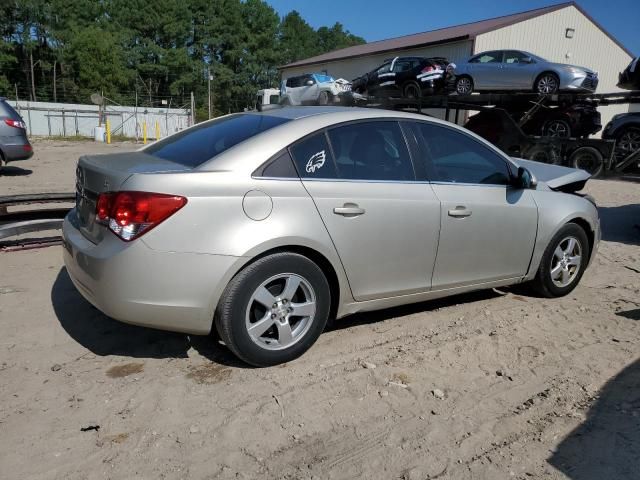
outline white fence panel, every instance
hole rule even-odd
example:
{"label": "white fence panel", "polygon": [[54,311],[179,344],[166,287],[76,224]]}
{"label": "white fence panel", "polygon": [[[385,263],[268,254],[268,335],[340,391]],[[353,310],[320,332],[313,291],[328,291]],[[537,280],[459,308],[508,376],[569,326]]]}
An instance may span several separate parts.
{"label": "white fence panel", "polygon": [[[99,106],[89,104],[68,104],[47,102],[7,101],[18,111],[26,123],[28,134],[36,136],[75,136],[94,137],[94,130],[99,124]],[[109,118],[112,135],[121,135],[131,138],[141,138],[143,134],[143,124],[147,125],[147,138],[156,139],[156,124],[160,138],[184,129],[191,125],[191,115],[187,109],[169,108],[152,108],[129,106],[107,106],[102,113],[103,127],[105,119]]]}

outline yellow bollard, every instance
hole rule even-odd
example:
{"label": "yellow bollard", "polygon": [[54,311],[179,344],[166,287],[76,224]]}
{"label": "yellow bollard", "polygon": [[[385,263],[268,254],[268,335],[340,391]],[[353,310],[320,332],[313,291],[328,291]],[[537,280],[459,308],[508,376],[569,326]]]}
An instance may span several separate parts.
{"label": "yellow bollard", "polygon": [[108,118],[106,121],[105,127],[106,125],[106,143],[109,144],[111,143],[111,134],[110,121]]}
{"label": "yellow bollard", "polygon": [[160,139],[160,126],[158,121],[156,121],[155,124],[155,139],[158,140]]}
{"label": "yellow bollard", "polygon": [[146,144],[147,142],[147,125],[146,121],[147,120],[143,121],[143,126],[142,124],[143,130],[143,144]]}

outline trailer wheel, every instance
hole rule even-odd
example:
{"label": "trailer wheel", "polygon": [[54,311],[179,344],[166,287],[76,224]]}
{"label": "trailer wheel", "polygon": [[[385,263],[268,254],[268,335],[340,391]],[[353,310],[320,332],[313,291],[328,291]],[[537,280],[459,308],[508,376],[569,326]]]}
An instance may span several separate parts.
{"label": "trailer wheel", "polygon": [[540,145],[535,145],[526,152],[526,158],[530,160],[536,161],[542,163],[553,164],[557,164],[558,160],[553,149],[548,146]]}
{"label": "trailer wheel", "polygon": [[600,151],[592,147],[580,147],[571,154],[570,159],[570,163],[573,167],[587,171],[595,178],[602,172],[604,165],[604,158]]}

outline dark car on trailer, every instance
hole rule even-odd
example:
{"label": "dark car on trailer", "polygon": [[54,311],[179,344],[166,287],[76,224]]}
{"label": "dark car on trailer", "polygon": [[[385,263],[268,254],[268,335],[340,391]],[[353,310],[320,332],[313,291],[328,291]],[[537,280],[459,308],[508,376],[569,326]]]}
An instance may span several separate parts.
{"label": "dark car on trailer", "polygon": [[352,90],[357,93],[383,98],[388,97],[418,98],[425,95],[445,93],[448,86],[448,81],[451,76],[447,68],[449,61],[443,57],[396,57],[387,60],[377,68],[357,78],[352,81]]}
{"label": "dark car on trailer", "polygon": [[620,88],[628,90],[640,90],[640,57],[635,57],[624,71],[619,73],[619,81],[617,85]]}
{"label": "dark car on trailer", "polygon": [[26,125],[24,121],[17,111],[7,102],[5,98],[0,97],[0,168],[9,162],[28,159],[33,155],[33,149],[28,139],[26,129]]}
{"label": "dark car on trailer", "polygon": [[[569,104],[553,107],[543,107],[539,109],[521,125],[523,132],[529,135],[565,138],[585,138],[602,130],[601,116],[596,107],[589,104]],[[499,127],[500,119],[489,111],[482,111],[470,118],[465,127],[473,131],[494,129]],[[514,107],[509,112],[516,122],[521,122],[528,108],[525,104],[520,108]]]}

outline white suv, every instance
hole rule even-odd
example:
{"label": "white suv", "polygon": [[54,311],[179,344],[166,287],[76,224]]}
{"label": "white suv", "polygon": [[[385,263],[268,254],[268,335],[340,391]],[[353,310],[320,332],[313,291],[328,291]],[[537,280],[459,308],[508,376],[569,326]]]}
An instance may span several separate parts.
{"label": "white suv", "polygon": [[343,79],[336,80],[332,77],[328,75],[316,73],[291,77],[282,81],[280,93],[282,102],[291,105],[326,105],[340,102],[339,94],[351,91],[351,83]]}

